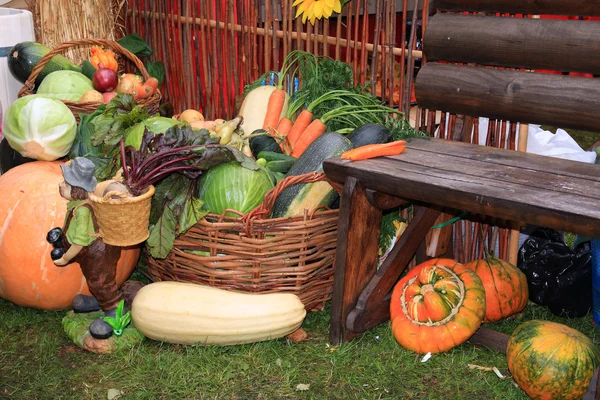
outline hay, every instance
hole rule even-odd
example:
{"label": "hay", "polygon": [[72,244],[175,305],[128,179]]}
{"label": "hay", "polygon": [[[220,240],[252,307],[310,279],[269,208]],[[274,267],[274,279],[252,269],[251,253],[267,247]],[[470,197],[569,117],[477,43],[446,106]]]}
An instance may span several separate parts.
{"label": "hay", "polygon": [[[100,0],[37,0],[31,2],[31,8],[34,18],[36,40],[50,48],[55,47],[63,42],[85,38],[96,38],[114,40],[121,36],[117,20],[124,1]],[[76,63],[89,57],[89,47],[81,47],[67,50],[64,55]]]}

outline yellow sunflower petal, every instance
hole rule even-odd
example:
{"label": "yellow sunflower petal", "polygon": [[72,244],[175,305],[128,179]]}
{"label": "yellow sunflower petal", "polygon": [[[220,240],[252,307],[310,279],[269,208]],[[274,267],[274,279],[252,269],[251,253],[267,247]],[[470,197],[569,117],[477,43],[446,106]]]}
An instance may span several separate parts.
{"label": "yellow sunflower petal", "polygon": [[304,2],[304,0],[295,0],[292,5],[294,7],[298,5],[299,4]]}
{"label": "yellow sunflower petal", "polygon": [[317,17],[315,18],[321,19],[323,15],[323,2],[321,1],[316,1],[314,5],[312,10],[314,15]]}
{"label": "yellow sunflower petal", "polygon": [[342,9],[340,1],[335,1],[335,4],[333,8],[333,11],[337,13],[341,13],[341,9]]}
{"label": "yellow sunflower petal", "polygon": [[329,8],[333,8],[335,4],[335,0],[324,0],[324,4]]}
{"label": "yellow sunflower petal", "polygon": [[301,4],[297,9],[295,17],[296,18],[305,11],[305,4]]}

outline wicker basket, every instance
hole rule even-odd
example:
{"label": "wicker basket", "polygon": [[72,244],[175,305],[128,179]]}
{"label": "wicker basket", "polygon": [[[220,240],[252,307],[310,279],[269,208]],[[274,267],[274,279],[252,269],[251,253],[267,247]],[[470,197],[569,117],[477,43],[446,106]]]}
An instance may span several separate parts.
{"label": "wicker basket", "polygon": [[89,193],[89,201],[95,213],[99,229],[99,233],[105,243],[111,245],[125,247],[135,245],[144,242],[149,236],[149,232],[148,228],[151,204],[151,200],[155,190],[154,186],[150,186],[144,194],[134,197],[125,197],[122,192],[110,191],[101,197],[93,193]]}
{"label": "wicker basket", "polygon": [[[138,69],[146,81],[150,76],[139,58],[115,41],[100,39],[80,39],[62,43],[53,49],[41,59],[33,69],[29,77],[19,92],[18,97],[34,94],[35,82],[38,76],[46,65],[54,56],[59,54],[72,47],[97,45],[110,48],[130,60]],[[78,122],[80,113],[92,114],[102,103],[98,102],[79,102],[63,101],[66,106],[70,109]],[[150,114],[158,113],[161,99],[161,95],[158,89],[153,95],[144,99],[136,100],[137,104],[145,106]]]}
{"label": "wicker basket", "polygon": [[331,297],[337,234],[338,210],[316,210],[299,216],[267,219],[277,195],[285,188],[294,184],[326,180],[324,173],[311,173],[303,175],[285,178],[265,196],[264,203],[242,218],[227,217],[210,214],[187,232],[176,239],[172,250],[166,259],[155,259],[148,255],[148,275],[154,281],[176,281],[197,283],[234,291],[267,293],[286,292],[298,295],[307,310],[322,310],[325,304]]}

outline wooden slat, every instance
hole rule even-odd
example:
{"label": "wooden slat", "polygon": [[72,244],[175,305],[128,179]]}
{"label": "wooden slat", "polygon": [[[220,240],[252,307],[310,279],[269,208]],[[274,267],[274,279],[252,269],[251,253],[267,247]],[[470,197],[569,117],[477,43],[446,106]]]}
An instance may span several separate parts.
{"label": "wooden slat", "polygon": [[480,12],[539,15],[543,14],[577,16],[600,16],[600,0],[437,0],[436,5],[440,10]]}
{"label": "wooden slat", "polygon": [[429,62],[418,73],[415,89],[419,107],[461,114],[481,116],[497,119],[594,131],[599,130],[598,117],[598,98],[600,98],[600,80],[568,76],[522,72],[479,67],[464,67],[448,64],[440,64]]}
{"label": "wooden slat", "polygon": [[[600,182],[600,173],[597,166],[585,163],[575,162],[559,158],[544,156],[522,152],[512,152],[495,149],[485,146],[476,146],[466,143],[455,142],[451,145],[453,155],[468,159],[481,161],[494,164],[500,166],[516,166],[530,170],[543,172],[550,171],[569,177],[587,180],[591,181],[590,188],[593,188],[593,182]],[[414,140],[409,143],[410,148],[425,151],[432,153],[444,154],[448,154],[448,142],[443,140],[435,139],[429,140]]]}
{"label": "wooden slat", "polygon": [[600,57],[596,57],[600,50],[600,24],[583,21],[493,17],[444,13],[433,16],[430,21],[424,37],[424,52],[430,62],[439,60],[518,68],[542,69],[562,71],[576,71],[596,74],[600,74]]}
{"label": "wooden slat", "polygon": [[[473,159],[456,157],[454,149],[466,145],[478,150],[486,147],[446,141],[446,154],[435,153],[439,161],[434,166],[420,161],[424,154],[415,150],[411,156],[412,146],[425,147],[429,143],[435,143],[436,139],[426,143],[416,139],[407,144],[408,150],[400,156],[380,158],[358,162],[335,159],[326,160],[324,164],[325,171],[329,178],[339,181],[349,176],[356,178],[367,188],[404,198],[514,221],[519,221],[600,238],[600,210],[598,206],[600,195],[600,186],[593,181],[580,178],[560,178],[561,170],[553,171],[560,177],[551,179],[551,184],[540,184],[539,179],[545,178],[550,179],[548,174],[542,173],[535,174],[518,168],[519,153],[500,149],[488,148],[490,158],[502,152],[516,156],[514,166],[498,166],[494,168],[484,168],[487,172],[473,171]],[[571,187],[583,188],[586,182],[590,182],[588,193],[573,193]],[[594,165],[589,165],[589,175],[595,178],[600,170]],[[523,174],[529,174],[529,181],[521,179]],[[542,162],[540,156],[531,158]]]}

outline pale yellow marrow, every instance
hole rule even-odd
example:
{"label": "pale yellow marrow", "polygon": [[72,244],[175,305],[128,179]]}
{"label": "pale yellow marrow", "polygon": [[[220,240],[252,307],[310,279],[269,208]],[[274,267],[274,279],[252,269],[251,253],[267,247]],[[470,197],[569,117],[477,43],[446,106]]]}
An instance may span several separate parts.
{"label": "pale yellow marrow", "polygon": [[[268,102],[271,95],[276,88],[275,86],[265,85],[267,86],[261,86],[249,92],[242,102],[238,115],[243,117],[240,127],[244,132],[244,135],[249,135],[257,129],[262,129],[267,111]],[[286,93],[284,105],[280,115],[280,119],[287,114],[289,99],[289,95]]]}
{"label": "pale yellow marrow", "polygon": [[131,311],[133,323],[140,332],[150,339],[178,344],[221,345],[231,345],[256,342],[283,337],[295,331],[301,326],[306,314],[305,308],[297,295],[280,293],[266,294],[253,294],[239,293],[191,283],[169,282],[156,282],[143,287],[137,294],[133,302]]}

